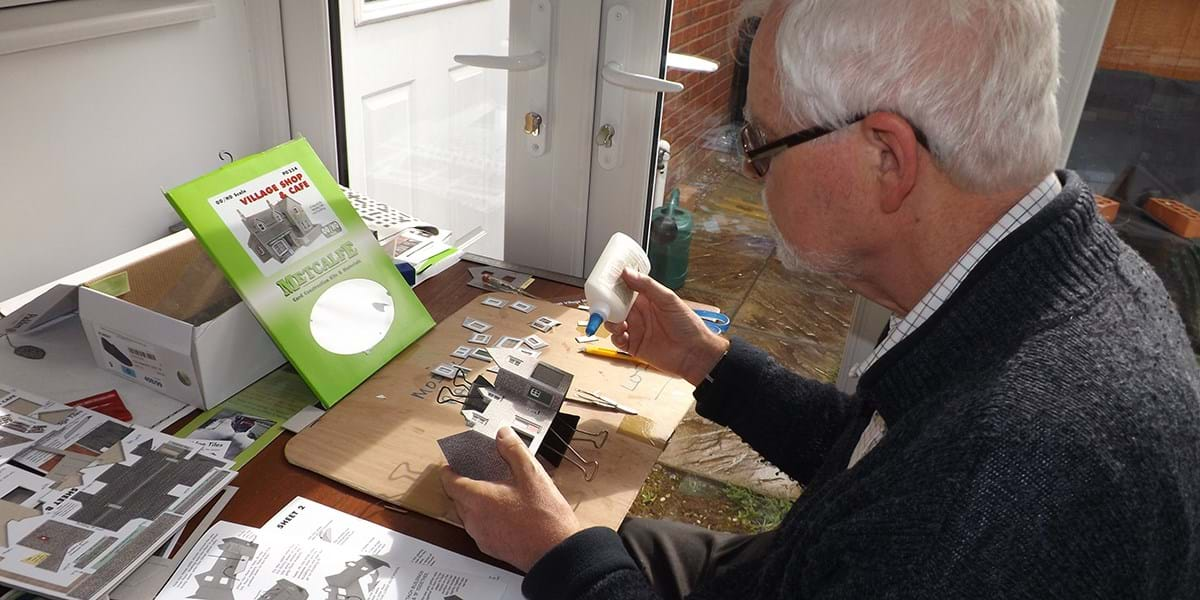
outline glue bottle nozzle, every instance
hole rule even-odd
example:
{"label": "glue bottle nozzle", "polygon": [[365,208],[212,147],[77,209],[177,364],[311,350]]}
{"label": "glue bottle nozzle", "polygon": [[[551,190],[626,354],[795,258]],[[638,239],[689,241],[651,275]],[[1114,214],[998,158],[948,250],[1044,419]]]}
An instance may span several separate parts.
{"label": "glue bottle nozzle", "polygon": [[604,321],[604,317],[599,313],[591,313],[586,330],[586,334],[589,336],[593,335],[597,332]]}

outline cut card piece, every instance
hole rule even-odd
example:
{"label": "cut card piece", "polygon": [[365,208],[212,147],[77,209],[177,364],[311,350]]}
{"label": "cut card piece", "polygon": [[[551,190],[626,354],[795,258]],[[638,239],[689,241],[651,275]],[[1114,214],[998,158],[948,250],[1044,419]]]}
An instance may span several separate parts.
{"label": "cut card piece", "polygon": [[514,350],[521,355],[534,359],[536,359],[540,357],[542,353],[539,351],[528,349],[530,348],[521,347]]}
{"label": "cut card piece", "polygon": [[476,348],[470,352],[470,357],[488,362],[492,362],[492,358],[485,348]]}
{"label": "cut card piece", "polygon": [[459,371],[468,372],[470,370],[460,365],[455,365],[447,363],[443,363],[438,365],[431,370],[433,374],[443,378],[452,379],[456,376]]}
{"label": "cut card piece", "polygon": [[512,308],[521,312],[525,313],[529,313],[533,311],[535,307],[531,304],[521,301],[515,301],[509,306]]}
{"label": "cut card piece", "polygon": [[524,340],[521,338],[509,336],[504,336],[497,342],[497,347],[507,349],[512,349],[520,347]]}
{"label": "cut card piece", "polygon": [[478,333],[484,333],[491,329],[492,325],[482,321],[468,317],[464,322],[463,326]]}
{"label": "cut card piece", "polygon": [[485,345],[491,342],[492,336],[491,334],[476,333],[469,338],[469,343],[476,344]]}
{"label": "cut card piece", "polygon": [[576,336],[575,339],[578,343],[585,344],[597,342],[600,338],[596,336]]}
{"label": "cut card piece", "polygon": [[561,325],[561,322],[555,320],[544,316],[540,317],[530,324],[533,328],[543,332],[549,332],[556,326]]}
{"label": "cut card piece", "polygon": [[530,348],[536,350],[549,346],[550,345],[536,335],[531,335],[524,338],[524,344]]}
{"label": "cut card piece", "polygon": [[464,346],[459,346],[450,354],[457,358],[466,358],[470,355],[471,351],[470,347]]}
{"label": "cut card piece", "polygon": [[496,297],[486,297],[482,302],[482,304],[493,307],[498,308],[502,308],[507,305],[506,301]]}
{"label": "cut card piece", "polygon": [[589,325],[589,321],[587,320],[582,320],[577,322],[577,326],[580,327],[585,327],[585,328]]}

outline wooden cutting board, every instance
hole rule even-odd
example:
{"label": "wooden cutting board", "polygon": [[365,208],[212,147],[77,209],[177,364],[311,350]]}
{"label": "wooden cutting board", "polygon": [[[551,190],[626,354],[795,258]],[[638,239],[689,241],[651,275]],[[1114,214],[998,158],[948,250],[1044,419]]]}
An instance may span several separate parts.
{"label": "wooden cutting board", "polygon": [[[449,382],[430,373],[440,363],[462,364],[472,369],[469,380],[481,375],[495,380],[481,359],[457,359],[450,355],[457,346],[479,347],[466,342],[473,332],[461,325],[468,316],[491,324],[492,345],[503,336],[524,337],[534,333],[551,345],[542,349],[541,360],[575,375],[568,398],[578,390],[594,391],[635,408],[640,413],[634,416],[567,401],[561,411],[580,416],[580,430],[609,432],[607,442],[599,450],[578,437],[571,445],[587,459],[601,463],[592,482],[585,481],[583,473],[566,462],[550,473],[584,526],[619,526],[662,450],[692,402],[692,386],[687,382],[634,363],[582,354],[574,338],[584,334],[578,323],[588,317],[583,311],[525,298],[536,309],[527,314],[507,307],[498,309],[480,303],[489,295],[513,303],[515,295],[491,293],[479,297],[439,324],[288,443],[285,452],[288,461],[399,506],[454,524],[461,524],[440,484],[439,469],[446,462],[435,440],[467,430],[457,404],[437,404],[438,390]],[[528,324],[543,315],[564,323],[548,334],[537,331]],[[612,347],[606,336],[597,345]]]}

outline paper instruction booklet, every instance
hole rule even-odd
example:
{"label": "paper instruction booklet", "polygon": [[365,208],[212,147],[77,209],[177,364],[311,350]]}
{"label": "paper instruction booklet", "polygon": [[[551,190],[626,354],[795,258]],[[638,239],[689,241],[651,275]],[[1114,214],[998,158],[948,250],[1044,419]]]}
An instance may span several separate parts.
{"label": "paper instruction booklet", "polygon": [[289,365],[284,365],[217,406],[200,414],[181,428],[175,435],[194,441],[225,442],[224,458],[234,462],[233,469],[239,469],[268,445],[283,431],[283,424],[303,409],[316,404],[316,399],[297,374]]}
{"label": "paper instruction booklet", "polygon": [[62,450],[55,450],[58,460],[44,477],[9,464],[0,467],[0,584],[27,589],[47,597],[68,600],[100,599],[160,547],[235,476],[226,461],[201,454],[194,444],[143,428],[110,420]]}
{"label": "paper instruction booklet", "polygon": [[325,407],[332,406],[435,324],[304,138],[298,139],[229,164],[214,172],[166,192],[166,196],[278,346]]}
{"label": "paper instruction booklet", "polygon": [[521,577],[303,498],[297,498],[260,529],[219,521],[193,548],[157,598],[161,600],[210,599],[257,600],[264,598],[324,599],[329,598],[358,598],[364,600],[413,600],[455,598],[463,600],[519,600]]}

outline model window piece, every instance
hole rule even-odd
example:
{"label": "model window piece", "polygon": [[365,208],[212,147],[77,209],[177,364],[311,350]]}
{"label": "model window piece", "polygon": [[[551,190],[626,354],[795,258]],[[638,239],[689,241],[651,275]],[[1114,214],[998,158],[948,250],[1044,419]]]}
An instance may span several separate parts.
{"label": "model window piece", "polygon": [[322,234],[320,228],[314,225],[302,206],[290,196],[285,196],[282,201],[272,205],[268,197],[267,208],[257,213],[248,216],[238,212],[250,235],[247,244],[260,260],[265,263],[273,259],[281,263],[285,262],[298,250],[309,245]]}

